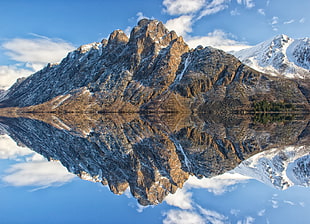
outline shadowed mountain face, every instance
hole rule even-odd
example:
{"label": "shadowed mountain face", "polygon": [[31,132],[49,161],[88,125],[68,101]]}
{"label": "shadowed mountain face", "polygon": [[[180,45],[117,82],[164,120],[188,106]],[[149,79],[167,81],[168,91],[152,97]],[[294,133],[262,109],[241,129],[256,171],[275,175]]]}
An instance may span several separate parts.
{"label": "shadowed mountain face", "polygon": [[173,114],[167,114],[147,116],[141,116],[137,114],[110,114],[105,115],[93,114],[64,114],[60,115],[46,114],[42,117],[38,114],[24,114],[27,118],[0,118],[1,129],[5,130],[18,144],[24,145],[50,159],[59,160],[68,170],[84,179],[99,182],[108,186],[113,193],[121,194],[129,187],[132,194],[143,205],[158,204],[170,193],[174,193],[177,189],[182,187],[191,174],[199,178],[204,177],[212,177],[233,169],[242,161],[264,150],[296,144],[310,144],[307,140],[309,125],[306,121],[294,121],[274,123],[269,125],[255,124],[250,120],[238,118],[220,122],[215,121],[203,116],[184,116]]}
{"label": "shadowed mountain face", "polygon": [[20,80],[10,88],[0,100],[0,106],[5,107],[31,107],[23,109],[27,111],[64,112],[168,112],[195,113],[207,113],[214,112],[226,114],[238,110],[250,110],[255,102],[266,100],[273,102],[288,103],[295,105],[297,109],[308,110],[309,106],[304,89],[294,81],[283,78],[272,77],[256,71],[243,64],[234,56],[219,50],[209,47],[190,50],[182,38],[177,36],[175,32],[167,30],[160,21],[142,19],[132,31],[129,38],[121,31],[117,30],[110,34],[109,40],[82,46],[78,49],[68,54],[59,65],[50,65],[24,80]]}

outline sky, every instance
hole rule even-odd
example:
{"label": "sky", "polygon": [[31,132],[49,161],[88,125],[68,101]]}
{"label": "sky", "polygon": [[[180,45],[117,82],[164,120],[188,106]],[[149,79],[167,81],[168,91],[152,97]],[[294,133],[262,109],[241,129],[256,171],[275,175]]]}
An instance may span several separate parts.
{"label": "sky", "polygon": [[69,52],[84,44],[101,41],[103,38],[107,38],[114,29],[123,29],[128,35],[139,19],[148,18],[160,20],[171,30],[175,30],[178,34],[183,36],[186,42],[192,47],[199,45],[215,47],[226,50],[235,50],[258,44],[279,34],[285,34],[293,38],[310,37],[310,0],[297,0],[293,1],[285,0],[154,0],[150,1],[140,0],[116,0],[112,1],[100,0],[55,0],[51,1],[39,0],[0,0],[0,89],[6,89],[14,83],[17,78],[29,75],[43,68],[46,64],[59,62]]}

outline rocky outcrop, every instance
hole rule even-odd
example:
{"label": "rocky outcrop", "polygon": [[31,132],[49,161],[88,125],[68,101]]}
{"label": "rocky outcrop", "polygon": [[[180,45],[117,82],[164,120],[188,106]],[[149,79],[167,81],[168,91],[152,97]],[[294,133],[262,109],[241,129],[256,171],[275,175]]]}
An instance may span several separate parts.
{"label": "rocky outcrop", "polygon": [[151,114],[147,115],[129,114],[76,114],[72,113],[64,114],[28,114],[22,114],[30,118],[0,118],[0,126],[4,133],[8,134],[20,145],[24,145],[50,159],[59,160],[68,170],[84,179],[108,185],[111,191],[116,194],[121,194],[129,187],[132,194],[142,205],[158,204],[169,194],[181,188],[190,175],[194,175],[198,177],[212,177],[233,169],[244,160],[260,152],[273,148],[296,144],[308,145],[310,141],[304,141],[308,135],[307,121],[296,120],[265,125],[253,123],[249,120],[240,119],[215,121],[209,116],[196,116],[181,114]]}
{"label": "rocky outcrop", "polygon": [[23,109],[27,111],[38,112],[54,112],[58,113],[69,112],[137,112],[158,113],[163,112],[186,113],[218,113],[227,114],[234,111],[251,110],[253,103],[267,99],[272,101],[296,104],[302,110],[308,110],[309,105],[303,91],[295,81],[269,76],[256,71],[243,64],[235,57],[222,51],[210,47],[204,48],[189,49],[182,37],[178,37],[174,31],[168,31],[160,21],[142,19],[132,31],[129,38],[120,30],[116,30],[110,35],[109,40],[82,46],[75,51],[70,53],[59,65],[49,65],[41,71],[18,83],[8,90],[5,96],[0,103],[2,107],[31,107]]}

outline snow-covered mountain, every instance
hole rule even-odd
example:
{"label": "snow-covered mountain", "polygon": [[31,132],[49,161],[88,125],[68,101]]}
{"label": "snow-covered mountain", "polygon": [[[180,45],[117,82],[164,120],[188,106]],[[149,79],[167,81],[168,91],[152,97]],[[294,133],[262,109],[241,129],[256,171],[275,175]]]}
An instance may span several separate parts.
{"label": "snow-covered mountain", "polygon": [[234,55],[239,58],[242,62],[255,69],[262,72],[273,75],[282,75],[291,78],[310,78],[310,38],[297,39],[293,39],[285,35],[279,35],[271,39],[250,48],[244,49],[239,51],[231,52]]}
{"label": "snow-covered mountain", "polygon": [[292,146],[281,149],[277,148],[262,152],[242,162],[238,167],[234,169],[234,172],[250,177],[254,178],[268,185],[275,187],[275,188],[284,190],[292,186],[296,185],[300,186],[309,187],[310,185],[310,159],[309,146]]}

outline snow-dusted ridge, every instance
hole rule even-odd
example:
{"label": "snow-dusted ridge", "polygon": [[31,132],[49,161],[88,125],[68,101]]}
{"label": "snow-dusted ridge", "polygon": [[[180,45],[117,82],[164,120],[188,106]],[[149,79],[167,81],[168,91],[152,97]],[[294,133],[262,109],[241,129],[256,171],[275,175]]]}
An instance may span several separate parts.
{"label": "snow-dusted ridge", "polygon": [[273,75],[280,76],[284,76],[290,78],[310,78],[310,38],[297,39],[293,39],[287,36],[282,34],[277,36],[272,39],[268,40],[250,48],[244,49],[243,50],[230,52],[237,57],[244,63],[253,68],[261,72]]}
{"label": "snow-dusted ridge", "polygon": [[257,154],[250,158],[242,162],[233,172],[249,177],[256,179],[262,182],[267,185],[280,189],[284,190],[292,186],[299,186],[310,187],[310,159],[309,146],[291,146],[283,149],[276,148]]}

